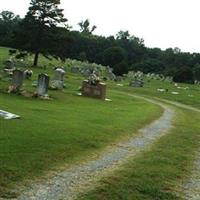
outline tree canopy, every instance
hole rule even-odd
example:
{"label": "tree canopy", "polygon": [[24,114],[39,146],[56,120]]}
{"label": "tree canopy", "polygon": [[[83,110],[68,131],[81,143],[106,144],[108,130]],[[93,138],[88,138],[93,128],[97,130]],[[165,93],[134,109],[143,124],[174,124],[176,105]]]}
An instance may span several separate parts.
{"label": "tree canopy", "polygon": [[54,33],[58,30],[56,26],[68,21],[64,18],[63,11],[64,10],[57,8],[61,1],[57,0],[31,0],[30,6],[28,11],[24,19],[19,23],[19,27],[15,34],[15,40],[16,38],[15,44],[17,49],[25,50],[31,53],[35,54],[34,62],[33,65],[36,66],[38,62],[38,57],[40,53],[46,56],[54,52],[48,47],[53,47],[54,42],[57,38],[58,35]]}

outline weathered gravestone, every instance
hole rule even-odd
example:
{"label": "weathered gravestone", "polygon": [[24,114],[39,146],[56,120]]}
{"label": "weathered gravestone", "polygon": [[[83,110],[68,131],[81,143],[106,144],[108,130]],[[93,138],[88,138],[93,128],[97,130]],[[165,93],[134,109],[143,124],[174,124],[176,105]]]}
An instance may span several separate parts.
{"label": "weathered gravestone", "polygon": [[10,87],[9,88],[9,92],[8,90],[9,94],[11,92],[18,92],[22,86],[24,77],[24,75],[23,71],[19,70],[14,70],[13,72],[12,79],[12,83]]}
{"label": "weathered gravestone", "polygon": [[37,95],[43,97],[48,96],[48,92],[49,80],[49,76],[45,74],[40,74],[38,75],[37,90]]}
{"label": "weathered gravestone", "polygon": [[64,85],[64,79],[65,71],[61,68],[57,68],[55,71],[54,78],[52,82],[51,80],[51,88],[54,89],[61,89],[59,90],[63,89]]}
{"label": "weathered gravestone", "polygon": [[14,69],[15,67],[15,66],[12,60],[6,60],[4,63],[5,67],[4,65],[4,69]]}
{"label": "weathered gravestone", "polygon": [[100,82],[94,85],[93,85],[88,82],[88,80],[84,80],[86,81],[83,81],[82,88],[82,94],[85,96],[96,98],[104,100],[106,99],[106,84]]}
{"label": "weathered gravestone", "polygon": [[71,67],[71,72],[74,73],[79,73],[80,71],[79,67]]}
{"label": "weathered gravestone", "polygon": [[116,76],[115,80],[116,82],[120,82],[123,81],[123,77],[121,76]]}
{"label": "weathered gravestone", "polygon": [[143,87],[144,86],[144,82],[141,80],[132,80],[131,82],[130,80],[129,86],[134,87]]}
{"label": "weathered gravestone", "polygon": [[86,77],[90,76],[92,74],[92,70],[88,68],[83,69],[81,70],[81,74]]}
{"label": "weathered gravestone", "polygon": [[109,71],[108,76],[110,80],[115,80],[116,79],[116,75],[114,73],[110,72]]}
{"label": "weathered gravestone", "polygon": [[13,62],[11,61],[13,60],[6,60],[4,63],[4,71],[7,75],[12,76],[13,74],[14,69],[15,71],[15,66]]}
{"label": "weathered gravestone", "polygon": [[8,111],[0,110],[0,117],[4,118],[5,119],[15,119],[20,118],[20,116],[12,113],[6,112]]}

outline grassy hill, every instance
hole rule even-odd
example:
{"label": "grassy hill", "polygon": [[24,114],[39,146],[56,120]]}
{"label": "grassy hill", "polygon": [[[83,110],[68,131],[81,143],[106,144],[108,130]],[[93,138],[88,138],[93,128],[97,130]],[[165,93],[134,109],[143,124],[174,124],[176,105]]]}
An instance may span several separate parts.
{"label": "grassy hill", "polygon": [[[6,110],[20,115],[21,119],[9,121],[0,119],[0,154],[1,158],[0,173],[0,197],[16,197],[19,192],[14,190],[28,184],[33,180],[42,179],[50,176],[53,172],[99,156],[110,145],[126,139],[132,135],[137,134],[137,130],[157,118],[163,113],[160,107],[132,97],[128,96],[129,93],[137,94],[151,98],[157,97],[161,99],[165,99],[174,101],[200,108],[200,89],[198,85],[178,84],[178,87],[171,83],[154,80],[149,81],[145,80],[145,84],[143,88],[129,88],[127,80],[122,82],[123,86],[117,85],[115,82],[107,81],[107,97],[111,99],[111,102],[104,101],[78,96],[77,91],[85,77],[67,71],[66,80],[65,79],[66,87],[63,91],[49,91],[52,100],[46,101],[33,98],[27,98],[19,95],[7,93],[7,89],[10,83],[7,79],[0,79],[0,109]],[[172,131],[167,135],[160,139],[151,149],[122,167],[120,170],[101,180],[98,187],[83,195],[77,199],[132,199],[145,199],[149,200],[160,199],[182,199],[174,194],[178,191],[179,185],[190,173],[199,144],[200,127],[199,122],[200,118],[200,114],[196,112],[180,108],[175,107],[176,113]],[[35,88],[31,85],[39,73],[46,73],[53,77],[53,65],[63,65],[69,68],[69,59],[65,64],[55,60],[49,61],[41,56],[39,68],[30,68],[35,72],[31,80],[26,80],[23,87],[30,92],[34,92]],[[4,60],[8,58],[8,49],[0,48],[0,68]],[[158,88],[168,89],[168,92],[158,92]],[[47,69],[42,69],[45,64]],[[172,92],[178,92],[178,94],[172,94]]]}
{"label": "grassy hill", "polygon": [[[20,115],[22,119],[14,120],[6,120],[0,119],[1,128],[0,141],[0,153],[1,157],[0,174],[0,197],[14,197],[18,194],[13,193],[12,190],[16,185],[23,184],[37,177],[45,176],[53,170],[58,169],[63,166],[68,166],[95,156],[109,144],[117,142],[119,140],[125,139],[132,134],[136,134],[138,129],[161,115],[162,109],[159,107],[131,97],[118,94],[114,89],[111,91],[113,83],[108,83],[108,89],[107,96],[113,101],[109,102],[83,97],[77,95],[78,89],[85,77],[67,72],[66,79],[66,88],[62,91],[49,91],[52,100],[46,101],[33,98],[27,98],[19,95],[7,93],[7,89],[10,83],[7,79],[0,80],[0,95],[1,109]],[[32,68],[34,75],[32,79],[25,81],[23,88],[32,93],[36,89],[30,85],[36,79],[38,74],[44,72],[52,76],[53,74],[53,68],[49,66],[45,71],[43,68]],[[8,57],[6,48],[0,48],[0,64]],[[48,63],[49,61],[43,58],[41,62]],[[54,60],[53,64],[64,64]]]}

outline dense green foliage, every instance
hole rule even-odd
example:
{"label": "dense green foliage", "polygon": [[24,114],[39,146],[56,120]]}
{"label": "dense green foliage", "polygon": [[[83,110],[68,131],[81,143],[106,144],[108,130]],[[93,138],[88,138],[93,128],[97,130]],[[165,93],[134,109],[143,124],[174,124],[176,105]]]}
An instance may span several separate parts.
{"label": "dense green foliage", "polygon": [[19,24],[18,30],[16,31],[14,36],[15,38],[15,47],[21,50],[25,50],[31,53],[35,54],[34,62],[33,65],[36,66],[38,62],[38,57],[40,53],[46,56],[55,52],[54,46],[56,46],[55,41],[60,39],[60,36],[56,33],[60,31],[57,27],[58,24],[63,23],[67,21],[64,17],[62,13],[63,10],[58,8],[60,1],[56,0],[49,0],[45,1],[39,0],[32,0],[28,11],[25,17]]}
{"label": "dense green foliage", "polygon": [[16,30],[20,21],[21,21],[20,17],[9,11],[2,11],[0,14],[0,45],[3,46],[9,46],[9,47],[13,46],[13,34]]}

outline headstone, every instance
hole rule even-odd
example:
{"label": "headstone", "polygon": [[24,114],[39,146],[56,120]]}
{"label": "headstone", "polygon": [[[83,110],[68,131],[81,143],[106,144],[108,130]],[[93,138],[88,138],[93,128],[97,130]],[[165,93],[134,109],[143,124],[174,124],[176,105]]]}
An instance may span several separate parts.
{"label": "headstone", "polygon": [[10,87],[9,85],[9,91],[8,91],[9,93],[14,92],[18,92],[22,86],[24,77],[23,71],[19,70],[14,70],[12,76],[12,83]]}
{"label": "headstone", "polygon": [[15,68],[13,61],[9,59],[10,60],[6,60],[4,63],[5,65],[4,69],[11,69]]}
{"label": "headstone", "polygon": [[13,114],[3,110],[0,110],[0,117],[4,118],[5,119],[15,119],[20,118],[20,116],[15,114]]}
{"label": "headstone", "polygon": [[64,86],[64,79],[65,71],[61,68],[57,68],[55,71],[54,78],[52,82],[51,80],[51,88],[55,89],[59,89],[62,90]]}
{"label": "headstone", "polygon": [[116,76],[115,80],[116,82],[120,82],[123,81],[123,77],[121,76]]}
{"label": "headstone", "polygon": [[55,71],[54,76],[54,80],[64,81],[65,70],[64,70],[61,68],[57,68]]}
{"label": "headstone", "polygon": [[88,68],[84,69],[82,69],[81,72],[82,75],[86,77],[90,76],[92,74],[92,70]]}
{"label": "headstone", "polygon": [[114,73],[110,72],[109,71],[108,76],[110,80],[115,80],[116,79],[116,75]]}
{"label": "headstone", "polygon": [[144,86],[144,82],[141,80],[132,80],[129,84],[129,86],[134,87],[143,87]]}
{"label": "headstone", "polygon": [[79,67],[71,67],[71,72],[74,73],[79,73],[80,70]]}
{"label": "headstone", "polygon": [[85,96],[96,98],[104,100],[106,99],[106,84],[100,82],[95,85],[90,84],[86,79],[84,82],[83,80],[82,89],[82,94]]}
{"label": "headstone", "polygon": [[48,92],[49,80],[49,76],[45,74],[39,74],[38,78],[37,89],[37,95],[39,96],[44,96],[42,97],[47,96],[48,96]]}

